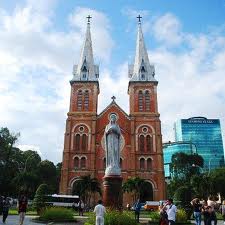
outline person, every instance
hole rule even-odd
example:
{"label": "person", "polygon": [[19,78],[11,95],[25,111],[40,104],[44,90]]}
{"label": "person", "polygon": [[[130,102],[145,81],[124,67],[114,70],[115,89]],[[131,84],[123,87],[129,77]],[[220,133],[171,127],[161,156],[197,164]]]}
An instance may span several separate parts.
{"label": "person", "polygon": [[207,225],[217,225],[217,219],[215,211],[212,207],[213,206],[209,206],[207,207],[208,209],[209,216],[207,220]]}
{"label": "person", "polygon": [[5,197],[3,200],[2,209],[3,218],[2,219],[3,223],[5,223],[6,219],[7,219],[10,206],[10,204],[9,199]]}
{"label": "person", "polygon": [[202,204],[200,204],[200,200],[197,198],[196,198],[192,200],[191,203],[193,207],[193,211],[195,212],[193,212],[195,220],[196,225],[201,225],[201,214]]}
{"label": "person", "polygon": [[0,196],[0,215],[2,215],[3,203],[3,196]]}
{"label": "person", "polygon": [[78,204],[78,206],[79,216],[83,216],[84,207],[84,203],[81,199]]}
{"label": "person", "polygon": [[225,225],[225,200],[224,200],[221,206],[221,213],[224,221],[224,225]]}
{"label": "person", "polygon": [[129,203],[127,203],[126,207],[129,212],[131,208],[131,207]]}
{"label": "person", "polygon": [[134,205],[135,219],[139,224],[140,213],[141,207],[140,201],[138,199],[137,201]]}
{"label": "person", "polygon": [[206,201],[204,199],[202,206],[202,212],[204,221],[204,225],[207,225],[207,221],[209,217],[208,206]]}
{"label": "person", "polygon": [[94,224],[99,225],[104,225],[104,216],[106,212],[105,207],[104,208],[102,200],[99,200],[97,205],[96,205],[94,209],[94,213],[96,214],[96,223]]}
{"label": "person", "polygon": [[19,215],[19,225],[23,225],[24,220],[26,211],[27,210],[27,206],[28,202],[26,197],[23,195],[19,198],[19,201],[18,211]]}
{"label": "person", "polygon": [[169,224],[168,220],[168,216],[164,207],[163,206],[163,202],[160,202],[159,209],[160,216],[159,225],[168,225]]}
{"label": "person", "polygon": [[169,225],[174,225],[176,220],[177,207],[173,204],[173,199],[168,199],[166,202],[166,203],[163,208],[164,209],[165,209],[168,216],[168,221]]}

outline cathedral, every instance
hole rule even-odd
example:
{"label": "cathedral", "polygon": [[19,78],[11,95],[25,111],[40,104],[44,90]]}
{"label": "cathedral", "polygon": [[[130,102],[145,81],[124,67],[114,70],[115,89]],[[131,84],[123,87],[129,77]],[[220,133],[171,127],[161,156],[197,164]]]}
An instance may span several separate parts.
{"label": "cathedral", "polygon": [[[104,134],[105,128],[109,121],[110,115],[115,114],[117,119],[117,123],[121,130],[121,140],[120,165],[123,182],[132,177],[139,177],[147,181],[145,200],[160,200],[165,199],[165,185],[163,161],[162,142],[160,115],[158,111],[157,94],[157,88],[158,82],[155,77],[155,71],[154,67],[150,62],[145,44],[141,25],[140,16],[139,17],[136,46],[136,50],[134,63],[128,66],[128,73],[129,81],[128,85],[129,105],[129,115],[117,104],[114,95],[108,106],[101,112],[97,114],[98,102],[98,96],[100,92],[99,83],[99,67],[94,62],[89,18],[88,20],[84,43],[82,48],[79,63],[73,67],[73,77],[70,82],[71,86],[70,105],[67,116],[64,141],[63,160],[60,185],[60,194],[72,194],[76,192],[73,187],[80,176],[89,175],[98,179],[101,185],[104,176],[106,163],[104,144]],[[128,195],[124,193],[124,203],[131,202]]]}

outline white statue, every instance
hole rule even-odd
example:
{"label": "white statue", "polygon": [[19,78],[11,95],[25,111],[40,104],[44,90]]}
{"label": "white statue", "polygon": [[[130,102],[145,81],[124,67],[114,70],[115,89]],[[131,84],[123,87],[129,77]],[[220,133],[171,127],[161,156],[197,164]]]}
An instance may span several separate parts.
{"label": "white statue", "polygon": [[116,124],[116,120],[117,118],[115,114],[111,114],[110,117],[110,121],[108,125],[106,126],[104,135],[105,141],[106,161],[106,166],[105,175],[121,175],[120,162],[120,155],[121,137],[121,133],[120,128],[118,124]]}

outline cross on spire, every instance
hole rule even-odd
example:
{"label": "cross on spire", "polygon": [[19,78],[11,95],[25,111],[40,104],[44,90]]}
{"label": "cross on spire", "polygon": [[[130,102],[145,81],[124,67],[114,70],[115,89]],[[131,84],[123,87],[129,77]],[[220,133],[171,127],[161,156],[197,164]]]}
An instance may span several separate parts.
{"label": "cross on spire", "polygon": [[139,25],[141,22],[141,18],[142,18],[139,14],[137,17]]}
{"label": "cross on spire", "polygon": [[114,102],[116,98],[117,97],[113,96],[111,98]]}
{"label": "cross on spire", "polygon": [[93,18],[89,15],[85,18],[87,18],[87,23],[90,24],[90,19]]}

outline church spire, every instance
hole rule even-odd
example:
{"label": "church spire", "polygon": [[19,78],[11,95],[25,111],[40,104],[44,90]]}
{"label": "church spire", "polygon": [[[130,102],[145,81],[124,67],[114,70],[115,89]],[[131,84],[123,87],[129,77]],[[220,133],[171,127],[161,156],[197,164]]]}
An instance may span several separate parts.
{"label": "church spire", "polygon": [[129,65],[129,73],[130,81],[152,81],[156,82],[155,77],[154,79],[155,71],[154,66],[150,64],[150,62],[148,56],[147,50],[145,46],[143,34],[141,24],[141,19],[142,17],[140,15],[136,18],[138,18],[138,29],[136,45],[136,51],[134,63],[133,65]]}
{"label": "church spire", "polygon": [[76,81],[97,81],[99,76],[99,68],[98,66],[94,64],[94,60],[92,46],[91,34],[90,27],[90,21],[91,17],[90,14],[87,18],[87,25],[85,39],[81,52],[79,63],[78,65],[74,65],[73,72],[73,78],[71,82]]}

